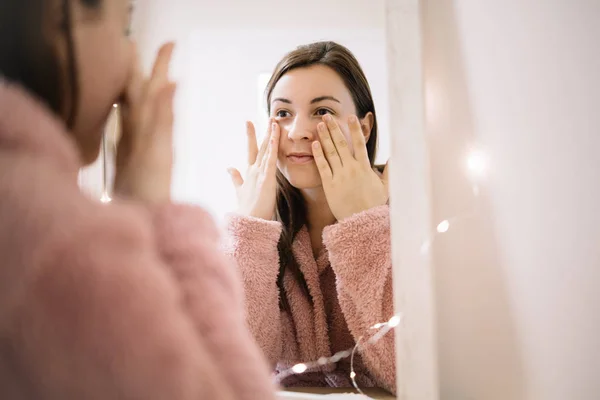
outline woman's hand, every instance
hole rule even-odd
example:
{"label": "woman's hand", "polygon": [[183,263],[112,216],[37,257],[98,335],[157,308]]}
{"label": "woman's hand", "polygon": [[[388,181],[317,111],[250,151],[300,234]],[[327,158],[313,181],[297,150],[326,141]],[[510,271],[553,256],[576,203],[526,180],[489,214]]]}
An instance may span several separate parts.
{"label": "woman's hand", "polygon": [[275,121],[271,119],[267,134],[259,150],[254,126],[251,122],[247,122],[248,150],[248,166],[245,181],[237,169],[228,169],[237,192],[238,204],[238,211],[241,215],[250,216],[267,220],[272,220],[275,214],[277,185],[276,176],[280,134],[280,127]]}
{"label": "woman's hand", "polygon": [[117,149],[115,184],[115,194],[139,200],[149,204],[158,204],[170,201],[170,193],[173,158],[173,140],[172,136],[173,120],[173,101],[176,85],[168,79],[170,63],[174,46],[173,42],[162,46],[157,56],[151,76],[147,78],[143,76],[137,57],[134,57],[130,81],[121,106],[122,112],[122,136]]}
{"label": "woman's hand", "polygon": [[354,154],[352,152],[338,124],[330,115],[326,115],[318,126],[320,142],[316,141],[312,144],[314,158],[321,177],[326,198],[333,214],[338,221],[374,207],[386,204],[389,198],[388,189],[388,169],[386,165],[383,176],[379,176],[372,168],[369,160],[364,136],[358,119],[354,116],[349,117],[349,125]]}

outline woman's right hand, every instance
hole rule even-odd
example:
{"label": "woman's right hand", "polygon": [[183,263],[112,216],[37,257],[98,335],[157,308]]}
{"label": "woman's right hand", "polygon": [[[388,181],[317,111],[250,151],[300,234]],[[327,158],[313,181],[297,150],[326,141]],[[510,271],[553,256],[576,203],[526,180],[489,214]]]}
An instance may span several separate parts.
{"label": "woman's right hand", "polygon": [[245,180],[237,169],[228,169],[237,193],[239,214],[267,220],[273,220],[276,206],[276,191],[277,187],[276,176],[280,134],[280,127],[274,120],[270,120],[268,132],[259,150],[254,125],[247,121],[248,151],[248,161],[249,165]]}
{"label": "woman's right hand", "polygon": [[151,76],[147,77],[143,75],[136,53],[132,61],[130,80],[121,105],[122,125],[122,133],[117,150],[115,181],[114,189],[116,194],[141,201],[147,204],[158,204],[170,201],[170,193],[173,158],[173,101],[176,85],[169,80],[169,68],[174,46],[173,42],[162,46],[158,53]]}

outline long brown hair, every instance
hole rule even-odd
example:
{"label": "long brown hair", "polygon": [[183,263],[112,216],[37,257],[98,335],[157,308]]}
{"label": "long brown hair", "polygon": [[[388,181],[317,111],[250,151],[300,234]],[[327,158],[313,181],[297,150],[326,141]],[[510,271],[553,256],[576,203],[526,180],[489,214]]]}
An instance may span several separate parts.
{"label": "long brown hair", "polygon": [[91,10],[99,10],[104,0],[61,0],[60,7],[56,7],[61,14],[57,20],[61,21],[60,30],[66,41],[67,59],[65,74],[61,70],[60,63],[48,37],[47,31],[51,20],[56,19],[51,14],[56,11],[48,0],[2,0],[2,11],[0,17],[0,76],[22,86],[35,95],[57,114],[61,116],[68,105],[67,126],[72,127],[76,116],[79,92],[79,82],[73,34],[73,18],[71,11],[71,1],[77,1]]}
{"label": "long brown hair", "polygon": [[[341,77],[351,94],[356,110],[357,117],[364,118],[369,112],[373,114],[373,125],[370,136],[366,144],[369,158],[373,167],[377,148],[377,121],[373,99],[369,84],[363,71],[354,55],[345,47],[335,42],[325,41],[301,46],[287,54],[276,66],[265,92],[269,116],[271,111],[270,107],[272,91],[280,79],[287,73],[295,69],[309,67],[315,65],[323,65],[332,69]],[[277,176],[278,187],[277,194],[276,220],[282,223],[283,229],[278,245],[280,268],[277,282],[280,296],[280,309],[289,310],[289,304],[285,295],[283,283],[286,270],[290,272],[298,282],[306,295],[310,299],[307,283],[292,252],[292,245],[295,238],[298,233],[306,223],[307,213],[305,201],[300,191],[292,186],[279,170]]]}

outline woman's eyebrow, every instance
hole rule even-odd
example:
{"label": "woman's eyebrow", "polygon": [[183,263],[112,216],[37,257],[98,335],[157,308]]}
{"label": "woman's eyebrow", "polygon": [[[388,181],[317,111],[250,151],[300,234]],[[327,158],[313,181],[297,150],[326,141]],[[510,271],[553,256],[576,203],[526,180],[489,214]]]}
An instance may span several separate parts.
{"label": "woman's eyebrow", "polygon": [[[332,96],[320,96],[311,100],[310,104],[313,104],[328,100],[333,101],[339,103],[341,103],[338,99]],[[289,104],[292,104],[292,101],[288,99],[279,97],[272,100],[272,103],[277,102],[281,102]]]}
{"label": "woman's eyebrow", "polygon": [[339,100],[332,96],[319,96],[321,97],[314,98],[311,102],[311,104],[313,104],[327,100],[336,101],[334,102],[341,103]]}

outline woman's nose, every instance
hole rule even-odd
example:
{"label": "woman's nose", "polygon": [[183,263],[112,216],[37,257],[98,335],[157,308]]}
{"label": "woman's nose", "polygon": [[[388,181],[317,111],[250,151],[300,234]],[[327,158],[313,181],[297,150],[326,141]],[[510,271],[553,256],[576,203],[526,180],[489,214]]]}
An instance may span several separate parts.
{"label": "woman's nose", "polygon": [[314,141],[317,137],[317,125],[319,121],[312,121],[308,118],[296,117],[292,123],[289,127],[288,132],[288,138],[295,141],[303,141],[301,140]]}

